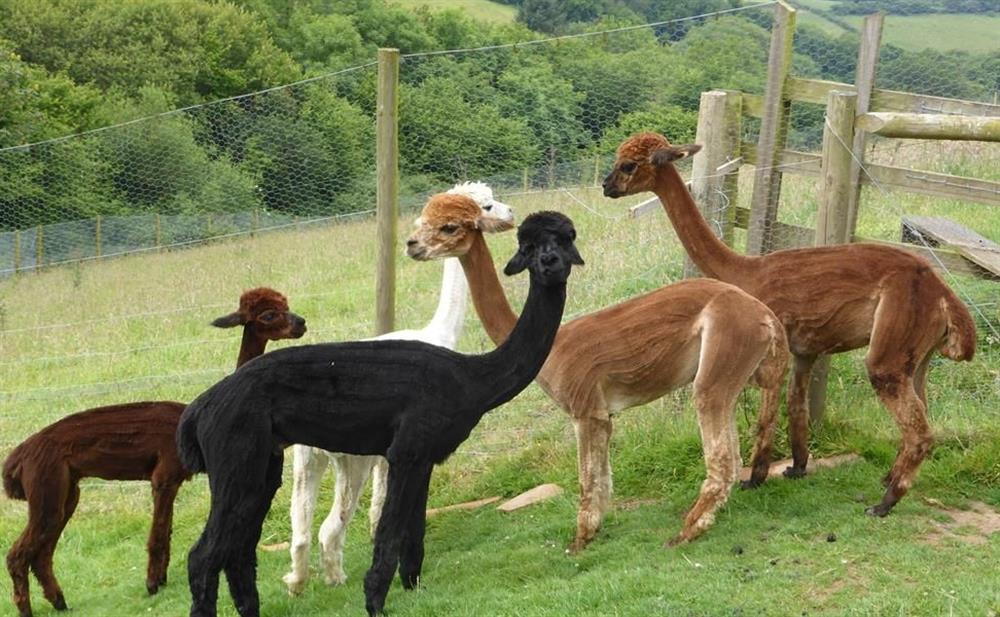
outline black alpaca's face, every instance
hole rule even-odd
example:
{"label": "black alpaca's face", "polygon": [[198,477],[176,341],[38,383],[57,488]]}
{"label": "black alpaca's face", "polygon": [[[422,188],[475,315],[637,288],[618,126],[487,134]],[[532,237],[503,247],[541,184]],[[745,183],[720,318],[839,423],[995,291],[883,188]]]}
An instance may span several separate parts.
{"label": "black alpaca's face", "polygon": [[518,250],[503,270],[506,275],[512,275],[527,269],[532,273],[533,280],[543,285],[564,284],[567,280],[573,265],[585,265],[575,245],[576,233],[572,221],[566,216],[556,212],[540,212],[528,216],[518,229]]}

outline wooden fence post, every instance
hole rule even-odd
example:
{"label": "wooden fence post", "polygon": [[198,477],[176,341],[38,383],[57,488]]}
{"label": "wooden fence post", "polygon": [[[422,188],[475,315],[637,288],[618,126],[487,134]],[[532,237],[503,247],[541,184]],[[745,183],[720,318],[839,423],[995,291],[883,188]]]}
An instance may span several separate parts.
{"label": "wooden fence post", "polygon": [[791,66],[796,17],[796,10],[782,0],[776,4],[769,51],[768,73],[763,102],[763,112],[757,150],[757,157],[748,227],[747,253],[757,255],[770,251],[773,244],[773,225],[776,220],[780,188],[781,174],[776,168],[785,142],[790,103],[786,96],[786,83]]}
{"label": "wooden fence post", "polygon": [[[701,93],[696,140],[704,148],[693,157],[692,178],[692,194],[701,212],[717,234],[727,245],[732,245],[735,215],[738,168],[723,175],[717,169],[729,160],[738,157],[742,98],[739,94],[722,91],[710,91]],[[685,279],[702,275],[687,255],[684,266]]]}
{"label": "wooden fence post", "polygon": [[376,334],[382,334],[394,330],[395,277],[396,236],[397,232],[399,172],[398,167],[398,105],[399,49],[378,49],[378,84],[376,118],[377,142],[376,146],[377,174],[377,245],[376,318]]}
{"label": "wooden fence post", "polygon": [[[857,189],[852,182],[851,170],[853,161],[852,150],[856,104],[859,97],[855,92],[835,91],[829,93],[824,127],[818,201],[815,242],[817,246],[848,243],[852,235],[849,203],[851,194]],[[819,357],[814,365],[809,390],[810,421],[815,422],[821,419],[825,412],[825,396],[830,363],[829,355]]]}
{"label": "wooden fence post", "polygon": [[101,216],[97,215],[95,219],[95,257],[102,257],[101,230]]}

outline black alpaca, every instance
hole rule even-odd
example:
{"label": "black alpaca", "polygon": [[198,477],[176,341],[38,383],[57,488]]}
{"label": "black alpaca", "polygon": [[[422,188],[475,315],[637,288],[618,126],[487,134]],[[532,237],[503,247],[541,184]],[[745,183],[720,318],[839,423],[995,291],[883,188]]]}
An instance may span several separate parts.
{"label": "black alpaca", "polygon": [[512,399],[533,380],[549,353],[562,316],[571,265],[584,263],[574,245],[575,233],[571,220],[559,213],[545,212],[528,216],[518,231],[519,249],[503,271],[509,275],[529,269],[530,289],[521,317],[507,341],[490,353],[473,357],[417,341],[373,341],[301,346],[276,351],[251,362],[198,397],[185,411],[177,431],[181,460],[189,469],[208,473],[212,499],[205,530],[190,552],[188,566],[192,600],[191,616],[215,616],[220,571],[224,569],[237,610],[242,617],[259,616],[255,550],[270,503],[281,482],[283,447],[294,442],[337,452],[385,455],[390,464],[387,500],[376,531],[372,563],[364,584],[368,615],[380,613],[398,564],[402,585],[409,590],[418,583],[424,554],[425,507],[433,465],[444,461],[467,437],[486,412]]}

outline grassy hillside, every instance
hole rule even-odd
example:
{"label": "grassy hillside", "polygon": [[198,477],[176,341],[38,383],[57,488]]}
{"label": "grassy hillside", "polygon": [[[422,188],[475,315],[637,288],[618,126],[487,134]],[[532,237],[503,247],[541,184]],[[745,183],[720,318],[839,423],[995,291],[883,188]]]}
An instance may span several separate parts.
{"label": "grassy hillside", "polygon": [[516,19],[517,11],[516,7],[486,0],[393,0],[394,3],[405,8],[414,9],[420,7],[426,7],[433,11],[447,9],[459,9],[472,18],[482,21],[503,24],[512,22]]}
{"label": "grassy hillside", "polygon": [[[887,15],[882,41],[911,50],[930,48],[942,51],[961,50],[976,53],[996,51],[1000,46],[997,34],[1000,30],[1000,16],[964,14],[924,14],[920,15]],[[791,0],[791,4],[799,11],[798,19],[800,23],[815,25],[832,34],[839,34],[845,30],[841,25],[831,20],[830,8],[836,3],[832,0]],[[851,15],[833,15],[834,19],[844,21],[858,28],[863,20],[863,16]]]}
{"label": "grassy hillside", "polygon": [[[891,463],[898,434],[866,383],[862,352],[837,356],[830,378],[829,418],[813,430],[813,455],[858,451],[864,460],[796,482],[778,479],[753,492],[736,491],[707,536],[688,546],[666,551],[660,544],[679,529],[681,516],[697,492],[704,472],[698,433],[686,389],[616,417],[613,447],[616,508],[592,547],[577,557],[563,553],[574,529],[576,486],[574,439],[569,421],[535,385],[487,417],[454,456],[434,473],[431,507],[491,495],[512,495],[541,482],[556,482],[568,489],[562,498],[506,516],[490,508],[430,519],[422,589],[406,594],[395,584],[387,601],[393,615],[842,615],[983,615],[1000,609],[1000,586],[988,582],[1000,557],[1000,538],[952,523],[942,504],[967,509],[973,500],[1000,506],[1000,418],[998,414],[1000,350],[985,338],[975,363],[934,362],[928,390],[938,445],[912,492],[888,519],[872,520],[861,513],[882,494],[879,479]],[[207,323],[232,309],[241,290],[265,283],[284,291],[311,328],[301,344],[369,336],[373,319],[374,225],[362,222],[247,238],[194,249],[55,269],[0,281],[0,456],[36,429],[72,411],[104,403],[155,398],[189,400],[232,368],[239,341],[233,331],[215,331]],[[189,603],[184,556],[204,524],[209,497],[203,475],[183,488],[177,502],[170,584],[154,598],[145,596],[143,577],[150,505],[148,484],[86,480],[79,509],[61,541],[55,565],[74,616],[185,614]],[[566,318],[613,303],[678,279],[683,251],[661,212],[635,220],[625,217],[625,207],[639,199],[609,203],[592,190],[505,196],[520,216],[540,208],[562,210],[575,220],[586,266],[573,271]],[[347,543],[348,584],[330,589],[317,577],[300,598],[288,598],[280,579],[290,563],[286,550],[258,552],[263,615],[362,614],[362,576],[371,559],[365,520],[357,520]],[[898,232],[899,213],[950,213],[989,235],[1000,232],[996,213],[938,200],[901,200],[897,195],[869,195],[862,221],[865,234],[885,236]],[[436,304],[441,264],[414,262],[398,255],[398,327],[420,327]],[[815,215],[814,179],[785,176],[782,218],[806,224]],[[262,545],[288,540],[289,452],[285,479],[265,526]],[[1,498],[0,546],[8,547],[24,525],[26,504]],[[757,395],[748,391],[737,404],[737,418],[746,458]],[[492,348],[471,310],[459,349],[474,353]],[[515,247],[513,233],[489,239],[496,263],[503,264]],[[503,280],[515,308],[521,305],[528,284],[524,276]],[[53,614],[33,581],[36,615]],[[220,615],[235,615],[224,586],[220,591]],[[0,575],[0,595],[9,596],[10,580]],[[320,512],[331,502],[328,477]],[[777,454],[788,454],[781,429]]]}

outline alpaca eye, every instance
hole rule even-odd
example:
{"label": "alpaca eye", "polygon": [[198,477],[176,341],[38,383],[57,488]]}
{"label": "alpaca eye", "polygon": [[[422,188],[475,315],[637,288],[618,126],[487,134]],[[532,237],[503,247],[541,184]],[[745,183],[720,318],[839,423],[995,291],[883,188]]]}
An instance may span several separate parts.
{"label": "alpaca eye", "polygon": [[621,171],[629,174],[635,171],[637,164],[634,162],[629,162],[621,164]]}
{"label": "alpaca eye", "polygon": [[261,321],[267,322],[271,322],[272,321],[276,318],[276,314],[271,312],[267,313],[265,313],[260,316]]}
{"label": "alpaca eye", "polygon": [[488,212],[491,211],[492,207],[493,207],[492,204],[484,207],[483,209]]}
{"label": "alpaca eye", "polygon": [[458,230],[458,226],[453,224],[447,224],[440,227],[440,231],[446,234],[453,234]]}

